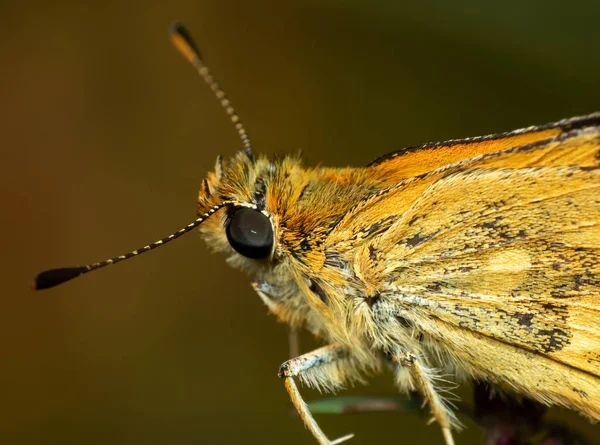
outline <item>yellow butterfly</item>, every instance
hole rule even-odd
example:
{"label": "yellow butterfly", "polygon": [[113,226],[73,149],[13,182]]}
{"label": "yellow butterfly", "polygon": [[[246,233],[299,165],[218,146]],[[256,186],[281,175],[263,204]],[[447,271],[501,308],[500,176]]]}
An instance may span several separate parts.
{"label": "yellow butterfly", "polygon": [[124,255],[87,266],[55,269],[39,274],[34,284],[37,289],[50,287],[90,271],[144,253],[199,226],[201,234],[213,249],[226,253],[231,264],[253,275],[253,286],[266,305],[280,319],[295,327],[303,327],[326,341],[329,345],[285,362],[279,374],[305,424],[320,444],[341,443],[351,435],[330,442],[316,423],[297,390],[295,377],[310,386],[331,390],[376,371],[386,362],[393,364],[399,390],[421,392],[449,445],[453,443],[451,429],[459,425],[444,396],[446,382],[441,376],[485,381],[545,404],[570,408],[598,421],[600,415],[600,113],[495,135],[415,146],[381,157],[365,168],[305,167],[295,155],[276,159],[253,155],[247,133],[222,90],[210,75],[188,33],[177,23],[172,30],[172,41],[215,92],[239,132],[245,149],[229,159],[218,158],[214,169],[203,182],[198,199],[198,219],[168,237]]}

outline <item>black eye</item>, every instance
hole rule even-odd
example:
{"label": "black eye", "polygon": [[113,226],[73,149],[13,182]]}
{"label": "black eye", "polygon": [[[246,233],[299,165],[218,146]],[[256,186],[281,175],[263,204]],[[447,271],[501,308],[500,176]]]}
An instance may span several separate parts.
{"label": "black eye", "polygon": [[226,228],[226,236],[232,248],[245,257],[255,259],[262,259],[266,258],[270,255],[274,241],[273,229],[267,216],[257,210],[246,208],[238,208],[234,213]]}

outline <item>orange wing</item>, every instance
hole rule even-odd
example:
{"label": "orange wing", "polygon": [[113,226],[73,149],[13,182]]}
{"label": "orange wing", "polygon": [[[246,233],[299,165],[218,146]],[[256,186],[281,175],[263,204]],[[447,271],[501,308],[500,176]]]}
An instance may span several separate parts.
{"label": "orange wing", "polygon": [[540,126],[534,126],[503,133],[464,139],[459,139],[413,146],[383,156],[372,162],[369,166],[375,175],[380,176],[386,184],[394,184],[404,179],[421,175],[447,165],[468,159],[505,150],[514,147],[520,147],[534,144],[557,137],[576,129],[600,125],[600,112],[586,116],[571,118]]}
{"label": "orange wing", "polygon": [[[382,293],[397,294],[400,306],[412,295],[422,296],[407,305],[452,324],[537,352],[600,377],[600,345],[598,341],[598,318],[600,314],[600,115],[596,114],[576,122],[592,123],[531,144],[470,158],[411,180],[377,197],[377,202],[363,207],[362,220],[391,220],[385,229],[362,246],[364,256],[376,258],[361,275],[374,286],[385,283]],[[418,190],[417,196],[406,197],[410,190]]]}

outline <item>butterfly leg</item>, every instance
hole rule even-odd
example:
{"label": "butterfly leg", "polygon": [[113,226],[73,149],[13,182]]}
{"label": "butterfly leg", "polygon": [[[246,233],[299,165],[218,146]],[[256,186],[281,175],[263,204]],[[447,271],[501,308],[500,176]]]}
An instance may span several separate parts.
{"label": "butterfly leg", "polygon": [[300,350],[299,329],[294,326],[290,326],[289,329],[288,339],[289,351],[289,357],[296,357],[300,355]]}
{"label": "butterfly leg", "polygon": [[407,387],[405,381],[406,377],[405,370],[409,370],[409,387],[415,387],[423,396],[429,405],[434,419],[440,424],[446,445],[454,445],[454,442],[451,430],[453,424],[458,424],[454,414],[440,395],[434,384],[434,377],[431,369],[427,368],[414,354],[407,352],[401,352],[393,358],[400,366],[397,371],[397,379],[401,386]]}
{"label": "butterfly leg", "polygon": [[[276,301],[287,295],[284,288],[283,290],[266,282],[258,280],[254,280],[251,284],[258,295],[268,308],[271,313],[281,317],[285,311]],[[289,344],[289,357],[293,358],[300,355],[299,336],[299,331],[298,327],[291,325],[289,328],[288,346]]]}
{"label": "butterfly leg", "polygon": [[327,378],[326,373],[319,373],[318,367],[325,365],[335,364],[336,361],[342,360],[347,356],[347,352],[340,344],[333,344],[318,349],[287,361],[280,366],[279,373],[279,377],[284,379],[285,387],[289,394],[293,404],[305,425],[310,431],[320,445],[333,445],[341,443],[353,437],[353,433],[331,441],[330,441],[320,428],[310,412],[300,393],[294,380],[294,377],[298,377],[307,383],[313,382],[313,384],[319,385],[319,381]]}
{"label": "butterfly leg", "polygon": [[266,282],[256,280],[251,283],[253,288],[256,292],[260,298],[267,307],[269,311],[276,315],[280,314],[282,310],[281,306],[276,302],[276,298],[278,293],[278,289]]}

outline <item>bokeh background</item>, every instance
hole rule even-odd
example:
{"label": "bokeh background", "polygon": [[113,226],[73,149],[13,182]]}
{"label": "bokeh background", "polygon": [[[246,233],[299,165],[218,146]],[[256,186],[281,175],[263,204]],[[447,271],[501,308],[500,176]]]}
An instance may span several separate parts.
{"label": "bokeh background", "polygon": [[[275,376],[279,364],[287,358],[287,330],[271,318],[242,273],[229,268],[193,234],[147,255],[38,294],[29,289],[30,280],[41,269],[96,261],[128,251],[171,233],[194,218],[196,190],[218,154],[230,154],[241,147],[234,130],[205,85],[170,44],[166,33],[171,20],[181,19],[192,32],[215,75],[242,116],[257,150],[273,154],[303,149],[308,164],[363,165],[379,155],[416,143],[497,132],[600,110],[600,3],[596,1],[508,0],[502,2],[278,1],[64,2],[4,0],[0,5],[0,81],[2,278],[0,321],[0,444],[89,444],[312,443],[300,420],[293,415],[282,382]],[[425,418],[413,414],[389,413],[318,418],[331,438],[352,431],[358,435],[351,443],[443,443],[437,426],[425,426]],[[353,394],[395,395],[390,374],[384,374]],[[574,414],[556,410],[549,413],[598,439],[600,430]],[[456,437],[461,444],[482,443],[482,433],[467,420],[467,430]],[[303,350],[314,346],[316,341],[303,336]],[[308,400],[319,395],[305,389]],[[468,389],[459,393],[468,400]]]}

